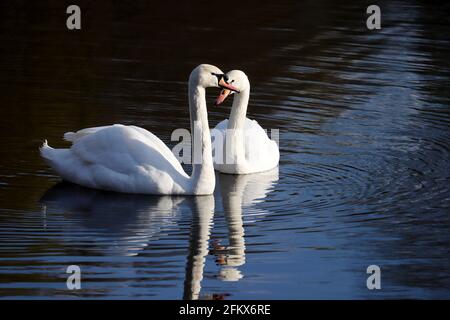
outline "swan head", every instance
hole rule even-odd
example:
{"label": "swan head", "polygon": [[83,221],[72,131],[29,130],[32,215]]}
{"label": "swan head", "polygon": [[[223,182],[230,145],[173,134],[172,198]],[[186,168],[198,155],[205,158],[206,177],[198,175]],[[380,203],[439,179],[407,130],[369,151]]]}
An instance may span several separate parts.
{"label": "swan head", "polygon": [[239,91],[234,86],[229,84],[228,78],[220,69],[215,66],[208,64],[201,64],[194,69],[191,73],[189,79],[189,83],[196,83],[204,88],[214,87],[218,87],[229,90],[232,92]]}
{"label": "swan head", "polygon": [[247,76],[243,71],[237,70],[233,70],[225,74],[226,79],[228,84],[236,88],[238,90],[230,90],[223,86],[221,93],[217,98],[215,104],[217,106],[224,102],[226,98],[234,93],[246,92],[245,91],[249,90],[250,86],[249,80]]}

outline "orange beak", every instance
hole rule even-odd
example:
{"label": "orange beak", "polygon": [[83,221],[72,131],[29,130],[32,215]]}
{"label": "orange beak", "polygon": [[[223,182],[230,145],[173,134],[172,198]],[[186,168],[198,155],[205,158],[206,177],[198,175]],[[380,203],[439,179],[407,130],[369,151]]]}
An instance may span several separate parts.
{"label": "orange beak", "polygon": [[237,92],[238,94],[239,92],[239,90],[235,87],[229,84],[225,81],[223,77],[222,76],[219,82],[220,83],[218,83],[221,88],[226,89]]}
{"label": "orange beak", "polygon": [[230,95],[231,91],[232,90],[226,89],[222,89],[214,104],[216,106],[217,106],[223,103],[228,96]]}

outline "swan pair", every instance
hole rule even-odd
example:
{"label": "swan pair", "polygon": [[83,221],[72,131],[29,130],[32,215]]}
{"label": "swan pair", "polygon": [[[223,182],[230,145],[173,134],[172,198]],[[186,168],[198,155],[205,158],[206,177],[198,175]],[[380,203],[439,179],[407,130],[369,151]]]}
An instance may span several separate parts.
{"label": "swan pair", "polygon": [[[79,131],[66,133],[63,138],[73,143],[70,149],[53,149],[45,141],[40,149],[41,155],[62,178],[73,183],[92,188],[119,192],[161,195],[208,195],[213,193],[215,186],[214,168],[229,173],[247,173],[243,170],[251,169],[248,173],[272,169],[278,164],[279,153],[275,143],[270,140],[262,128],[254,122],[245,118],[250,86],[247,77],[241,71],[234,71],[231,75],[237,79],[231,79],[215,66],[203,64],[195,68],[190,75],[188,88],[191,131],[200,138],[198,143],[192,139],[192,155],[199,155],[199,161],[193,161],[191,176],[186,174],[181,165],[168,147],[156,136],[143,128],[118,124],[84,129]],[[205,89],[211,87],[221,87],[222,91],[215,104],[219,104],[232,92],[236,92],[230,119],[220,122],[216,131],[231,129],[235,133],[224,135],[229,140],[225,149],[227,159],[242,161],[242,165],[238,164],[227,165],[230,162],[216,161],[216,166],[212,156],[211,139],[205,97]],[[269,147],[262,144],[262,148],[267,147],[267,151],[262,151],[265,157],[269,151],[273,159],[266,169],[257,163],[245,161],[246,146],[251,144],[252,135],[248,136],[249,141],[242,142],[243,131],[257,126],[270,142]],[[234,150],[232,143],[237,143]]]}

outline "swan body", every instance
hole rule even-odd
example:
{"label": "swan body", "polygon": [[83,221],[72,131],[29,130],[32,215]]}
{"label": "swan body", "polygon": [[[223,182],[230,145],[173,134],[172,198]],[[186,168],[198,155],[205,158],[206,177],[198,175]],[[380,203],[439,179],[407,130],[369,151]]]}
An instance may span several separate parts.
{"label": "swan body", "polygon": [[[217,125],[212,131],[214,148],[214,168],[222,173],[235,174],[247,174],[261,172],[270,170],[278,166],[279,160],[279,149],[277,143],[269,138],[265,130],[257,122],[246,117],[248,103],[250,91],[250,84],[248,79],[244,72],[237,70],[232,70],[226,74],[230,83],[239,90],[235,94],[229,119],[224,120]],[[222,103],[228,95],[234,92],[224,88],[217,100],[216,104]]]}
{"label": "swan body", "polygon": [[237,144],[232,144],[233,132],[228,130],[229,124],[228,118],[222,121],[213,129],[213,135],[222,137],[220,142],[215,146],[214,163],[214,168],[220,172],[231,174],[247,174],[268,171],[278,166],[279,154],[278,147],[275,141],[269,139],[265,131],[256,120],[245,118],[244,127],[242,131],[243,137],[243,149],[241,154],[237,155],[233,152],[227,152],[227,138],[230,142],[228,148],[235,148]]}
{"label": "swan body", "polygon": [[72,146],[68,149],[56,149],[49,147],[46,141],[40,149],[41,155],[47,162],[63,179],[86,187],[126,193],[133,193],[163,195],[197,195],[212,194],[215,186],[215,178],[212,157],[211,145],[205,98],[205,88],[212,87],[226,86],[222,78],[223,74],[217,67],[211,65],[203,64],[192,70],[189,80],[189,102],[191,126],[191,130],[197,130],[201,137],[201,144],[196,151],[192,143],[192,155],[195,151],[200,152],[201,162],[193,165],[192,175],[188,176],[184,171],[176,158],[168,147],[156,136],[143,128],[118,124],[84,129],[74,133],[70,132],[64,135],[65,139],[72,142]]}

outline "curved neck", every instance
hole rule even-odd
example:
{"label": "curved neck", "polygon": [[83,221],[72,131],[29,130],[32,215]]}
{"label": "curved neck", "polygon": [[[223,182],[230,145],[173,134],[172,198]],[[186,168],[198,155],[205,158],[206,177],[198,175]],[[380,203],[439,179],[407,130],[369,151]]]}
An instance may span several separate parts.
{"label": "curved neck", "polygon": [[195,83],[196,84],[189,82],[189,105],[190,113],[191,135],[192,169],[191,179],[193,191],[198,194],[200,193],[211,194],[214,190],[215,182],[215,178],[212,155],[210,134],[207,111],[205,93],[205,88]]}
{"label": "curved neck", "polygon": [[244,91],[239,92],[241,93],[236,93],[233,102],[228,124],[228,129],[239,129],[244,128],[247,110],[249,98],[249,92],[250,92],[249,88]]}
{"label": "curved neck", "polygon": [[236,93],[234,97],[227,128],[227,138],[226,163],[243,163],[245,160],[244,135],[244,129],[245,125],[247,108],[249,99],[249,95],[250,91],[248,87],[248,89],[237,94]]}

